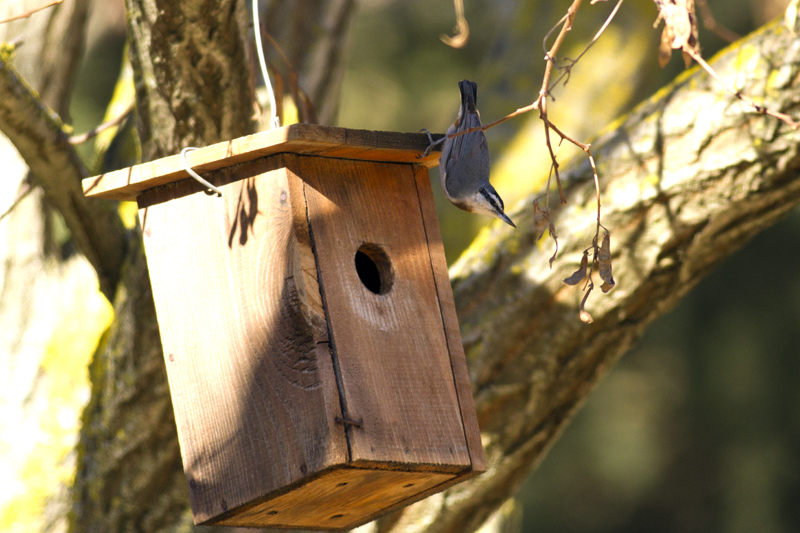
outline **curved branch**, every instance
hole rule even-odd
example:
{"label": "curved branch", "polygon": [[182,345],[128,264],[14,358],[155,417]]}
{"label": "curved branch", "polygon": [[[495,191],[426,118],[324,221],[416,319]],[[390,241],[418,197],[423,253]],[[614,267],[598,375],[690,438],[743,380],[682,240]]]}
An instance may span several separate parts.
{"label": "curved branch", "polygon": [[[556,220],[563,252],[553,271],[548,267],[549,243],[541,250],[535,241],[530,196],[512,218],[521,221],[516,232],[496,224],[452,268],[451,275],[487,457],[487,473],[428,501],[421,502],[385,524],[381,531],[453,532],[474,530],[514,491],[538,462],[600,378],[641,335],[651,321],[672,307],[713,267],[800,202],[800,148],[800,133],[771,117],[760,116],[716,84],[706,73],[694,68],[632,112],[623,123],[591,144],[601,179],[604,225],[611,229],[611,249],[618,286],[607,295],[593,294],[587,304],[595,323],[586,325],[577,318],[582,292],[560,281],[576,268],[595,231],[593,214],[596,204],[592,171],[587,160],[563,168],[569,204],[561,209]],[[800,52],[792,35],[775,22],[718,55],[712,63],[722,78],[739,90],[777,110],[797,115],[800,87],[794,82],[800,70]]]}
{"label": "curved branch", "polygon": [[73,147],[69,144],[60,119],[41,102],[38,94],[25,83],[11,64],[11,52],[0,50],[0,122],[0,129],[15,146],[35,176],[36,183],[42,187],[49,203],[59,211],[71,233],[78,250],[86,257],[96,270],[103,293],[111,300],[118,281],[127,246],[125,230],[115,207],[115,203],[85,198],[80,181],[86,176],[86,171]]}

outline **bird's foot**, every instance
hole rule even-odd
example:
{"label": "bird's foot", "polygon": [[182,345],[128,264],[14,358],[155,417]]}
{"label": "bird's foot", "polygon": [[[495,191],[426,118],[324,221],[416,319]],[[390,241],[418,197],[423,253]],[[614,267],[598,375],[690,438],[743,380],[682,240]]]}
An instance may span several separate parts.
{"label": "bird's foot", "polygon": [[434,147],[442,143],[448,136],[443,136],[440,140],[434,141],[431,134],[427,129],[423,128],[420,132],[425,132],[427,135],[430,143],[422,155],[418,155],[417,158],[423,158],[428,156],[431,152]]}

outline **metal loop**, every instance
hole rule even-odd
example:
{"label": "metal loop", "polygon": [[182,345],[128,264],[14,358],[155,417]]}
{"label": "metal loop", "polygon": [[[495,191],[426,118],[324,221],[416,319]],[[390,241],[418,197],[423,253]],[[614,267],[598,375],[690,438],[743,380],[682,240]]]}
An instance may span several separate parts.
{"label": "metal loop", "polygon": [[182,165],[185,171],[193,178],[208,188],[209,190],[205,191],[208,195],[214,194],[218,197],[222,196],[221,190],[204,179],[193,170],[189,166],[186,159],[186,152],[197,150],[199,148],[193,147],[186,147],[180,153]]}

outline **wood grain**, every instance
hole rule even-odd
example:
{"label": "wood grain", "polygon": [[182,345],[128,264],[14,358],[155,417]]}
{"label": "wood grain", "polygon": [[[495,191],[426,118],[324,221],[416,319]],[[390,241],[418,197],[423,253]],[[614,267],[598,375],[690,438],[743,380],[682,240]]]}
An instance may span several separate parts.
{"label": "wood grain", "polygon": [[[401,162],[431,167],[438,165],[440,144],[426,158],[418,158],[429,144],[427,135],[420,133],[407,133],[355,130],[308,124],[294,124],[287,126],[243,137],[205,147],[186,154],[187,163],[198,173],[208,172],[273,154],[291,153],[360,160]],[[188,178],[179,155],[172,156],[82,180],[85,196],[118,200],[133,200],[145,190],[161,185]],[[442,136],[435,135],[434,140]]]}
{"label": "wood grain", "polygon": [[214,179],[223,184],[224,197],[218,198],[200,193],[186,194],[197,185],[188,181],[149,191],[140,200],[144,239],[183,458],[195,520],[201,522],[347,460],[347,447],[343,429],[334,419],[342,414],[327,344],[317,342],[328,334],[324,325],[309,318],[309,311],[318,308],[319,296],[307,297],[313,286],[298,290],[299,253],[290,196],[294,177],[282,169],[282,155],[219,171]]}
{"label": "wood grain", "polygon": [[[333,348],[338,361],[346,418],[361,421],[361,427],[350,427],[348,433],[351,461],[414,464],[455,465],[467,470],[471,464],[454,383],[447,343],[412,166],[321,158],[299,157],[298,173],[304,179],[309,220],[320,273],[320,283],[333,337]],[[385,294],[376,294],[367,289],[358,277],[354,263],[356,252],[363,243],[378,245],[388,254],[394,274],[393,287]]]}
{"label": "wood grain", "polygon": [[313,529],[347,529],[358,525],[386,508],[453,479],[454,475],[431,472],[409,472],[385,470],[369,470],[353,468],[334,469],[289,492],[264,502],[260,502],[229,513],[211,523],[223,525],[245,527],[283,527]]}

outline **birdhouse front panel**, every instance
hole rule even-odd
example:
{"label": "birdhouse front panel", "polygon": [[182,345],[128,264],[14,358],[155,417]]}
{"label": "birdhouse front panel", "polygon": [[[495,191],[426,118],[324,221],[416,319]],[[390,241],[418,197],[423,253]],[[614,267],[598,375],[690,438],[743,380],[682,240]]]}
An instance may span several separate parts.
{"label": "birdhouse front panel", "polygon": [[341,371],[343,402],[346,416],[362,423],[349,428],[350,460],[469,466],[470,460],[459,407],[420,203],[414,167],[405,165],[303,157],[297,159],[308,206],[308,222],[314,238],[323,297],[328,310],[337,363]]}
{"label": "birdhouse front panel", "polygon": [[287,173],[278,156],[242,164],[238,168],[216,171],[224,192],[222,198],[205,195],[191,182],[179,182],[146,192],[140,197],[141,223],[183,458],[196,519],[201,523],[261,496],[347,460],[347,445],[343,427],[334,420],[342,414],[327,338],[327,327],[317,287],[306,288],[294,226]]}
{"label": "birdhouse front panel", "polygon": [[348,529],[448,487],[486,468],[426,165],[435,162],[416,159],[425,137],[296,125],[198,150],[188,160],[224,193],[221,198],[206,194],[203,186],[187,178],[175,156],[84,181],[86,194],[112,198],[136,196],[183,460],[195,522],[237,526]]}

